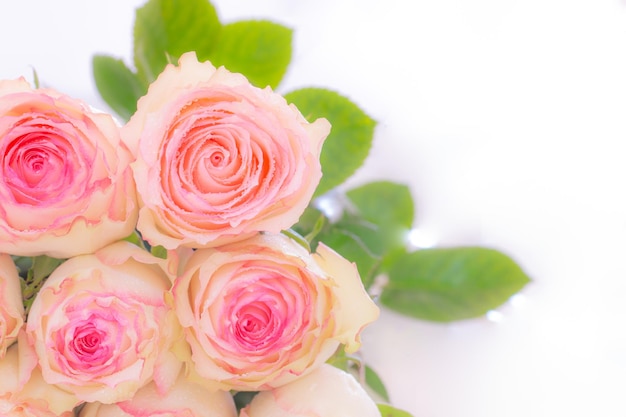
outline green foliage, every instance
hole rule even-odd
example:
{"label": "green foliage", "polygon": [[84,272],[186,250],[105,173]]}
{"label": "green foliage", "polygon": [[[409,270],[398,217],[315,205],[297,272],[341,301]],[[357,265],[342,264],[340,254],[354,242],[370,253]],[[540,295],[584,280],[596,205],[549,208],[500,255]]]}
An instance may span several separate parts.
{"label": "green foliage", "polygon": [[288,237],[292,240],[297,243],[309,252],[311,252],[311,249],[309,241],[295,230],[293,229],[289,229],[281,231],[282,234]]}
{"label": "green foliage", "polygon": [[124,239],[124,240],[136,245],[137,246],[143,249],[148,249],[148,247],[146,243],[142,238],[140,234],[137,230],[134,230],[131,234]]}
{"label": "green foliage", "polygon": [[375,239],[377,235],[374,227],[368,223],[362,221],[357,217],[348,215],[343,217],[338,223],[334,224],[318,235],[317,239],[333,249],[351,262],[355,262],[364,285],[366,288],[370,287],[378,273],[382,256],[378,253],[372,250],[366,243],[369,237]]}
{"label": "green foliage", "polygon": [[[346,192],[345,208],[340,219],[334,223],[320,221],[318,217],[322,214],[315,209],[309,209],[302,218],[300,223],[307,230],[311,230],[315,222],[324,224],[313,238],[313,248],[318,242],[322,242],[356,264],[365,286],[369,288],[385,259],[406,246],[406,238],[413,221],[414,206],[410,191],[407,186],[387,181],[378,181],[362,185]],[[308,233],[301,230],[302,235]]]}
{"label": "green foliage", "polygon": [[320,159],[322,167],[323,175],[315,194],[317,196],[324,194],[345,181],[363,164],[371,148],[376,122],[372,119],[352,101],[336,92],[321,88],[303,88],[284,95],[287,101],[295,104],[306,118],[311,121],[321,117],[327,118],[333,127],[324,144]]}
{"label": "green foliage", "polygon": [[128,120],[136,110],[137,106],[137,100],[146,92],[146,87],[142,84],[137,75],[128,68],[122,60],[102,55],[94,55],[92,63],[94,80],[99,91],[102,97],[109,106],[124,120]]}
{"label": "green foliage", "polygon": [[53,258],[45,255],[39,255],[41,256],[32,257],[29,268],[24,277],[21,273],[22,278],[21,285],[22,293],[22,297],[26,315],[28,315],[31,306],[34,301],[36,296],[48,277],[59,265],[65,261],[64,259]]}
{"label": "green foliage", "polygon": [[156,245],[158,246],[152,246],[150,249],[151,254],[156,257],[162,259],[167,259],[168,253],[167,249],[160,245]]}
{"label": "green foliage", "polygon": [[351,373],[364,388],[372,394],[384,401],[389,401],[389,394],[382,380],[376,372],[371,367],[367,365],[357,356],[348,354],[347,355],[343,349],[338,349],[332,357],[326,362],[329,364],[346,372]]}
{"label": "green foliage", "polygon": [[11,255],[12,258],[17,269],[18,275],[22,278],[26,278],[28,271],[32,266],[33,262],[33,257],[27,256],[19,256]]}
{"label": "green foliage", "polygon": [[217,44],[221,26],[216,10],[208,0],[151,0],[136,11],[134,30],[134,63],[140,79],[148,84],[158,76],[172,57],[176,59],[185,52],[195,51],[200,61],[209,59],[212,51]]}
{"label": "green foliage", "polygon": [[369,226],[362,229],[361,233],[357,233],[362,242],[382,259],[392,252],[405,247],[407,242],[407,237],[414,219],[414,203],[408,186],[388,181],[378,181],[369,183],[347,191],[346,195],[350,205],[347,210],[352,210],[351,215],[363,219]]}
{"label": "green foliage", "polygon": [[414,218],[414,206],[412,197],[408,186],[388,181],[378,181],[368,183],[359,187],[349,190],[346,194],[349,199],[354,205],[361,216],[368,221],[373,222],[386,226],[400,227],[408,230],[411,228]]}
{"label": "green foliage", "polygon": [[499,306],[528,283],[529,279],[519,266],[510,258],[497,250],[477,247],[426,249],[407,254],[395,260],[388,272],[389,283],[383,289],[380,300],[384,305],[398,312],[417,318],[434,321],[443,322],[466,319],[480,316]]}
{"label": "green foliage", "polygon": [[175,63],[184,52],[195,51],[199,61],[210,61],[216,66],[224,65],[230,71],[243,73],[251,83],[260,87],[270,86],[276,88],[285,74],[291,59],[292,30],[279,24],[262,20],[234,22],[223,26],[214,7],[208,0],[150,0],[137,10],[133,32],[134,36],[133,62],[136,72],[122,61],[109,56],[95,55],[92,64],[94,77],[98,91],[107,104],[125,121],[136,111],[136,100],[145,94],[150,83],[155,80],[168,63]]}
{"label": "green foliage", "polygon": [[219,36],[219,41],[214,53],[209,56],[215,66],[224,66],[231,71],[245,74],[251,83],[262,88],[269,86],[276,88],[283,77],[291,60],[292,48],[292,30],[284,26],[268,21],[254,20],[252,21],[240,21],[223,26]]}
{"label": "green foliage", "polygon": [[378,374],[369,366],[365,365],[365,382],[367,387],[368,387],[377,395],[383,400],[389,402],[390,400],[388,392],[382,380]]}
{"label": "green foliage", "polygon": [[40,80],[37,72],[35,68],[33,68],[33,84],[36,89],[38,89],[41,87],[40,82]]}
{"label": "green foliage", "polygon": [[258,393],[258,391],[252,391],[250,392],[246,391],[241,392],[236,392],[233,396],[236,408],[238,412],[249,404]]}
{"label": "green foliage", "polygon": [[379,410],[381,414],[381,417],[411,417],[413,416],[409,413],[405,411],[391,406],[387,404],[377,404]]}

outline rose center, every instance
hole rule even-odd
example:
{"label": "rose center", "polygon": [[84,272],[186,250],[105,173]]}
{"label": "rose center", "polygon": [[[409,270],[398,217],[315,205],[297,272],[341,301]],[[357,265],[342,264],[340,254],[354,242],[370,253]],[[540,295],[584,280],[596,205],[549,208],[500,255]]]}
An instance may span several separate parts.
{"label": "rose center", "polygon": [[247,333],[252,333],[257,332],[263,328],[263,324],[258,320],[254,318],[244,318],[241,322],[240,326],[242,330],[243,331]]}
{"label": "rose center", "polygon": [[106,334],[98,329],[92,324],[88,323],[76,329],[72,340],[70,343],[70,348],[77,358],[84,362],[88,362],[92,364],[99,364],[108,359],[107,350],[104,346],[104,342],[106,338]]}
{"label": "rose center", "polygon": [[68,163],[68,158],[66,146],[66,142],[61,138],[52,134],[45,135],[45,132],[32,132],[18,137],[10,142],[6,149],[2,166],[7,183],[12,191],[15,198],[21,203],[36,204],[44,200],[51,200],[67,189],[67,185],[72,183],[73,175],[71,167]]}
{"label": "rose center", "polygon": [[210,162],[214,167],[218,167],[221,166],[224,161],[224,156],[222,152],[213,152],[210,157]]}
{"label": "rose center", "polygon": [[23,167],[22,172],[25,181],[31,186],[37,185],[45,173],[45,169],[48,162],[48,158],[46,154],[34,151],[28,152],[24,157],[25,163],[21,166]]}
{"label": "rose center", "polygon": [[273,316],[268,306],[262,303],[245,306],[239,313],[235,328],[235,332],[238,339],[246,345],[256,346],[262,344],[266,344],[272,341],[272,334],[274,333]]}

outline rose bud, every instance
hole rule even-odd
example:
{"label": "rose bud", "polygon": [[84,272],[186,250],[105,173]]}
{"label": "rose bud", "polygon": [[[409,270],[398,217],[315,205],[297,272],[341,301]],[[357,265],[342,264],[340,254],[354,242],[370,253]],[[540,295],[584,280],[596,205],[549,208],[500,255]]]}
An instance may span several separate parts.
{"label": "rose bud", "polygon": [[24,322],[24,309],[21,290],[21,284],[16,267],[11,257],[6,254],[0,254],[0,360],[5,354],[7,348],[17,340],[18,332],[22,329]]}

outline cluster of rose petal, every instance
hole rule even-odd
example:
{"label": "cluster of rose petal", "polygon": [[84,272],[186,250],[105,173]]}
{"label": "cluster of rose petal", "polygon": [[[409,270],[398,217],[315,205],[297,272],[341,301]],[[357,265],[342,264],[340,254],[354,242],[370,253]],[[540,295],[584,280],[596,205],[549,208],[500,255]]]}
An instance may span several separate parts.
{"label": "cluster of rose petal", "polygon": [[[331,126],[323,118],[309,124],[297,109],[271,90],[255,88],[242,76],[197,60],[194,53],[186,53],[176,65],[169,65],[139,101],[135,115],[121,128],[109,114],[93,112],[86,104],[49,89],[34,89],[23,79],[0,82],[0,415],[15,416],[141,416],[237,416],[232,391],[260,391],[239,416],[379,416],[376,406],[352,376],[324,363],[341,347],[351,353],[360,347],[360,331],[378,316],[378,309],[363,288],[355,265],[321,243],[314,254],[280,232],[294,225],[310,201],[321,176],[319,153]],[[47,256],[65,260],[48,276],[25,316],[19,278],[12,256]],[[148,250],[125,239],[137,230],[149,245],[166,249],[167,257],[155,256]]]}

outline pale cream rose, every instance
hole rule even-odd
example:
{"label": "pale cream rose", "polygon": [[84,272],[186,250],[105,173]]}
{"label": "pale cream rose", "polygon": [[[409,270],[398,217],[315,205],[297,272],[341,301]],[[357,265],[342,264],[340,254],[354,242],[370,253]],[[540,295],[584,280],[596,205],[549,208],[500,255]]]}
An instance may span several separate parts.
{"label": "pale cream rose", "polygon": [[132,397],[138,389],[153,380],[163,393],[175,380],[182,366],[175,351],[179,344],[184,344],[181,328],[172,309],[166,302],[166,296],[171,284],[166,262],[127,242],[118,242],[92,254],[71,258],[54,270],[39,292],[31,307],[26,326],[28,341],[35,351],[45,381],[76,395],[81,401],[111,403],[126,400]]}
{"label": "pale cream rose", "polygon": [[73,408],[79,404],[78,399],[55,386],[45,383],[38,367],[33,367],[28,358],[23,356],[29,354],[20,349],[17,343],[9,348],[5,357],[0,360],[0,416],[23,417],[73,417]]}
{"label": "pale cream rose", "polygon": [[138,101],[137,111],[122,130],[122,138],[136,156],[133,169],[141,206],[137,228],[151,244],[173,249],[181,245],[198,248],[215,246],[246,238],[260,231],[278,232],[294,225],[310,201],[321,177],[320,155],[322,144],[330,130],[330,124],[323,118],[309,124],[296,107],[287,103],[283,97],[268,88],[262,89],[252,86],[243,75],[230,72],[222,67],[216,69],[210,62],[199,63],[194,52],[181,55],[178,66],[169,65],[150,86],[147,94]]}
{"label": "pale cream rose", "polygon": [[240,417],[381,417],[381,413],[373,400],[353,376],[328,364],[324,364],[309,374],[288,384],[270,391],[265,391],[256,395],[248,406],[241,410]]}
{"label": "pale cream rose", "polygon": [[177,278],[172,290],[175,308],[191,348],[192,374],[197,373],[210,386],[241,391],[270,389],[290,382],[325,362],[342,343],[350,353],[360,347],[359,335],[364,326],[378,318],[379,309],[364,290],[356,266],[321,243],[313,256],[293,240],[281,234],[261,234],[247,240],[215,248],[197,250],[188,261],[182,275]]}
{"label": "pale cream rose", "polygon": [[0,81],[0,202],[0,251],[15,255],[32,256],[46,254],[53,257],[64,258],[91,252],[129,235],[134,229],[137,217],[137,206],[134,182],[129,164],[132,156],[120,139],[119,128],[109,114],[92,112],[86,104],[51,89],[34,89],[23,78]]}
{"label": "pale cream rose", "polygon": [[21,284],[16,267],[11,257],[7,254],[0,254],[0,358],[4,357],[7,348],[17,340],[18,332],[21,330],[24,323],[24,309],[21,290]]}
{"label": "pale cream rose", "polygon": [[201,386],[181,377],[164,395],[159,394],[155,384],[151,383],[139,390],[132,399],[114,404],[88,403],[80,412],[79,417],[144,417],[148,416],[171,417],[238,417],[232,394],[224,391],[209,391]]}

